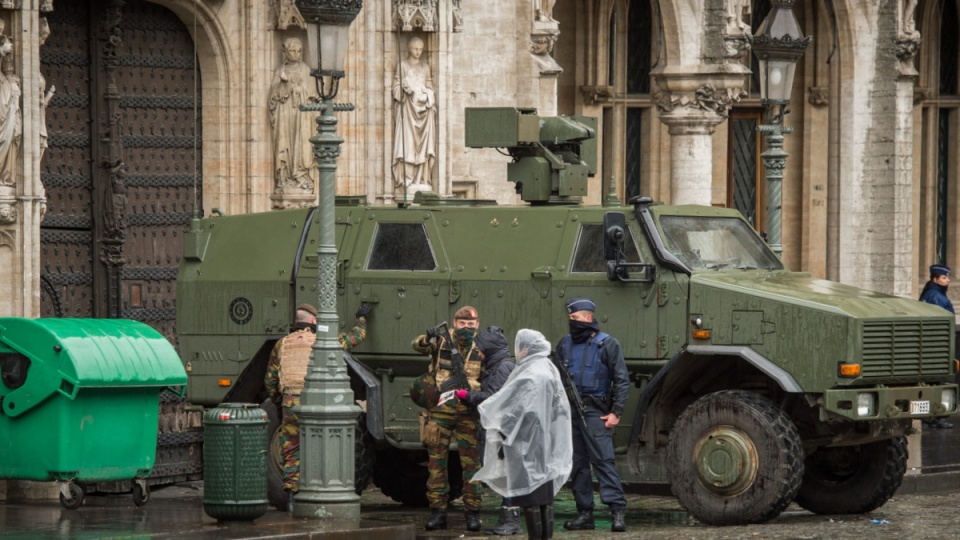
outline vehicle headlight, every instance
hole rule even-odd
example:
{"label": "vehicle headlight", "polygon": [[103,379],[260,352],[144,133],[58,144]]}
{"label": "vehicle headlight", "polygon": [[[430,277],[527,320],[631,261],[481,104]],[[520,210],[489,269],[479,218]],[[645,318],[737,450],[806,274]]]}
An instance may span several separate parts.
{"label": "vehicle headlight", "polygon": [[942,392],[941,397],[941,403],[944,408],[945,412],[953,412],[956,407],[957,401],[956,390],[952,389],[946,389]]}
{"label": "vehicle headlight", "polygon": [[857,397],[857,414],[862,417],[875,416],[876,414],[876,395],[872,393],[860,393]]}

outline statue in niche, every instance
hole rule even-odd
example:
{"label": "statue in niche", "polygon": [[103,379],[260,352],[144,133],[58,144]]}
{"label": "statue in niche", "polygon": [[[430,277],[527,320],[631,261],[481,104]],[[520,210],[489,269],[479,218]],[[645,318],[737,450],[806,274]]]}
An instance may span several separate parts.
{"label": "statue in niche", "polygon": [[269,109],[274,138],[274,158],[275,193],[314,193],[318,174],[313,148],[309,140],[315,133],[314,116],[302,113],[299,109],[300,104],[318,100],[318,96],[309,66],[302,61],[302,44],[299,38],[289,38],[284,43],[284,62],[276,72],[269,93]]}
{"label": "statue in niche", "polygon": [[535,0],[535,12],[536,20],[549,22],[554,20],[552,16],[553,10],[556,0]]}
{"label": "statue in niche", "polygon": [[902,7],[901,30],[900,35],[901,37],[910,39],[915,38],[919,38],[919,33],[916,29],[915,13],[918,2],[918,0],[902,0]]}
{"label": "statue in niche", "polygon": [[2,34],[4,28],[0,27],[0,82],[0,186],[12,186],[16,184],[17,174],[17,161],[22,133],[22,122],[20,104],[21,90],[19,77],[13,72],[12,65],[13,44],[11,38]]}
{"label": "statue in niche", "polygon": [[436,100],[430,68],[426,61],[421,59],[424,46],[423,40],[413,36],[408,42],[408,57],[399,62],[395,76],[392,91],[395,107],[395,121],[393,167],[393,175],[396,187],[420,186],[431,187],[432,171],[436,158],[436,129],[437,118]]}
{"label": "statue in niche", "polygon": [[[46,110],[56,91],[55,85],[51,84],[49,89],[46,88],[46,81],[41,71],[39,75],[40,101],[40,124],[39,128],[40,134],[40,159],[42,160],[44,153],[48,146],[48,135],[46,123]],[[42,46],[51,33],[47,19],[45,18],[40,18],[39,35],[39,44]]]}
{"label": "statue in niche", "polygon": [[749,0],[727,0],[726,25],[726,34],[738,35],[750,32],[750,27],[744,20],[744,15],[750,13],[751,6]]}

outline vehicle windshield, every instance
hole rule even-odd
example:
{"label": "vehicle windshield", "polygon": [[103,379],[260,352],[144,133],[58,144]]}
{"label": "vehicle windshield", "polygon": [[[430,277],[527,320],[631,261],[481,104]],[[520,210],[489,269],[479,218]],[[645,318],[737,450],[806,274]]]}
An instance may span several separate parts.
{"label": "vehicle windshield", "polygon": [[740,219],[731,217],[675,216],[661,216],[659,220],[666,248],[692,270],[717,270],[722,268],[775,270],[784,268],[782,264],[764,242],[750,229],[748,224]]}

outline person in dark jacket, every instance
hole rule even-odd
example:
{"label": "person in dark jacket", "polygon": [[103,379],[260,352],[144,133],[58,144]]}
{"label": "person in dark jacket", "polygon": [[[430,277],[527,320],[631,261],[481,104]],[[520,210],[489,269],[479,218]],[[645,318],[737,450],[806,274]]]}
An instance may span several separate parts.
{"label": "person in dark jacket", "polygon": [[592,476],[596,474],[601,501],[611,509],[611,532],[626,532],[625,515],[626,501],[621,481],[615,466],[613,431],[623,415],[630,384],[629,375],[621,347],[617,339],[601,331],[594,317],[596,306],[590,298],[573,298],[566,303],[570,333],[562,338],[556,349],[559,361],[565,365],[575,384],[584,406],[584,422],[576,421],[579,412],[574,412],[573,433],[574,458],[570,481],[578,513],[577,517],[564,523],[566,530],[591,530],[595,529]]}
{"label": "person in dark jacket", "polygon": [[[481,389],[477,391],[459,390],[456,395],[462,401],[475,410],[480,404],[500,389],[506,381],[516,365],[511,355],[503,329],[495,326],[490,326],[478,333],[474,340],[475,345],[482,355],[482,371],[480,377]],[[496,535],[512,535],[521,533],[519,513],[519,507],[513,506],[509,498],[504,497],[500,506],[499,522],[492,528],[485,530],[485,534]],[[477,440],[484,441],[484,437],[479,435]]]}
{"label": "person in dark jacket", "polygon": [[[955,311],[951,301],[946,294],[950,283],[950,268],[942,264],[935,264],[930,266],[930,279],[925,285],[918,300],[941,307],[955,315]],[[934,419],[926,419],[922,421],[926,427],[937,429],[948,429],[953,427],[953,424],[942,418],[936,418]]]}

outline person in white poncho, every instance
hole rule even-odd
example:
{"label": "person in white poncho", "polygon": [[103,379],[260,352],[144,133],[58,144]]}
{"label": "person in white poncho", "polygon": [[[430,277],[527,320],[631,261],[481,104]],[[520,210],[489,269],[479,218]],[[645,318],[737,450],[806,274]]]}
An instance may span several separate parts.
{"label": "person in white poncho", "polygon": [[553,501],[556,494],[569,477],[573,458],[571,411],[559,373],[548,357],[552,346],[539,331],[523,329],[518,332],[515,343],[517,365],[502,388],[479,406],[481,422],[486,431],[486,442],[483,466],[472,479],[483,482],[500,495],[512,498],[513,504],[524,508],[529,539],[550,539],[553,532]]}

